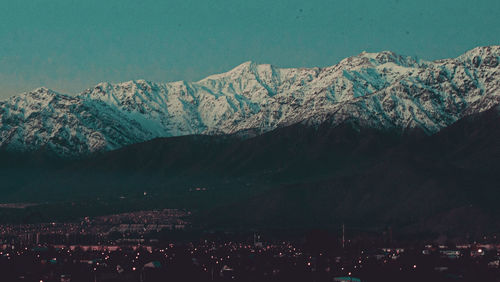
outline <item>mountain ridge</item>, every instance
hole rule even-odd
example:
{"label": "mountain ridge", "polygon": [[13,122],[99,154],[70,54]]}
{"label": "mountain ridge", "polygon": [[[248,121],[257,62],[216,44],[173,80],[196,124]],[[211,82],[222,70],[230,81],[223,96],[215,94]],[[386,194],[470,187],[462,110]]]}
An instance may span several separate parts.
{"label": "mountain ridge", "polygon": [[144,80],[136,80],[115,84],[103,82],[74,96],[58,93],[46,88],[39,88],[0,102],[0,147],[12,151],[34,151],[44,147],[58,155],[71,155],[78,156],[100,151],[107,151],[158,137],[166,137],[196,134],[230,134],[249,131],[259,134],[278,128],[298,123],[313,126],[329,122],[333,126],[349,121],[353,121],[364,127],[404,130],[420,128],[429,134],[435,133],[466,116],[487,110],[500,103],[500,46],[476,47],[456,58],[428,61],[402,56],[389,51],[374,53],[364,53],[347,58],[332,66],[321,68],[278,68],[271,65],[246,62],[225,73],[212,75],[196,82],[179,81],[168,83],[156,83]]}

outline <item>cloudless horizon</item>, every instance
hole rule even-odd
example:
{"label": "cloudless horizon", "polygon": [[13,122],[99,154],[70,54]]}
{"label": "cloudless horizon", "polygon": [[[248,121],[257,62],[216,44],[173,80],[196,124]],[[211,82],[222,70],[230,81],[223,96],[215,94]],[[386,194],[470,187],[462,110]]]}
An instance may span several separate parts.
{"label": "cloudless horizon", "polygon": [[246,61],[271,64],[280,67],[320,67],[334,65],[344,58],[358,54],[363,51],[376,52],[385,50],[429,60],[455,57],[474,47],[500,44],[500,20],[498,16],[500,1],[488,0],[469,1],[463,0],[424,0],[420,1],[400,0],[377,1],[361,0],[322,0],[298,1],[294,0],[254,1],[219,0],[120,1],[28,0],[7,1],[0,0],[0,99],[44,86],[66,94],[76,94],[103,81],[119,82],[137,79],[165,82],[180,80],[197,81],[209,75],[226,71]]}

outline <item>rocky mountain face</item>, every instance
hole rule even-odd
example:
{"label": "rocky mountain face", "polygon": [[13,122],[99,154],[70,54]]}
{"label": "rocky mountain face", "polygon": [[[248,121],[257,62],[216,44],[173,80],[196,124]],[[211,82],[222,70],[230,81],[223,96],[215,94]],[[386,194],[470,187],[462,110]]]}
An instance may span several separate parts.
{"label": "rocky mountain face", "polygon": [[46,150],[61,155],[77,156],[94,152],[112,150],[131,144],[145,141],[155,138],[199,134],[213,135],[238,133],[259,134],[297,123],[312,126],[328,124],[335,126],[348,122],[364,127],[402,131],[418,127],[429,134],[435,133],[466,116],[483,112],[500,103],[500,46],[477,47],[456,58],[433,61],[426,61],[398,55],[391,52],[364,53],[343,60],[334,66],[323,68],[296,68],[286,69],[246,62],[228,72],[210,76],[198,82],[175,82],[162,84],[139,80],[116,84],[102,83],[75,96],[64,95],[42,88],[13,97],[0,103],[0,146],[12,151],[29,151]]}
{"label": "rocky mountain face", "polygon": [[128,144],[154,137],[153,135],[134,120],[129,119],[124,113],[97,100],[83,99],[78,96],[74,97],[60,94],[45,88],[40,88],[31,92],[14,97],[0,104],[0,143],[2,147],[12,151],[33,151],[42,149],[62,155],[70,155],[90,153],[99,150],[108,150]]}

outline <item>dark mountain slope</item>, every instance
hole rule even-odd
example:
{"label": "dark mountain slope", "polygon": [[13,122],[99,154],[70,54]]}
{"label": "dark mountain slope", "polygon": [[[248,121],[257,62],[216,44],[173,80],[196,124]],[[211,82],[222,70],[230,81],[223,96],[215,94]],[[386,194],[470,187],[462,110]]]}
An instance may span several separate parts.
{"label": "dark mountain slope", "polygon": [[[328,179],[308,181],[282,186],[248,200],[244,200],[226,207],[213,210],[207,217],[211,219],[219,219],[216,225],[297,226],[337,226],[343,221],[357,227],[406,226],[408,232],[427,231],[461,233],[500,230],[500,204],[500,165],[497,161],[500,157],[500,118],[497,109],[462,120],[433,136],[423,137],[418,134],[414,135],[402,136],[399,143],[374,151],[374,158],[365,158],[359,161],[351,160],[343,164],[349,168],[342,170],[332,170]],[[377,148],[376,142],[371,142],[363,152]]]}
{"label": "dark mountain slope", "polygon": [[[5,200],[44,201],[106,198],[109,206],[122,195],[129,197],[147,192],[153,197],[137,201],[149,201],[150,207],[179,206],[197,210],[194,220],[201,224],[216,227],[270,227],[337,226],[342,221],[361,228],[388,226],[405,227],[409,232],[426,231],[444,232],[448,230],[456,232],[498,230],[500,165],[500,119],[497,108],[463,119],[434,135],[428,136],[417,130],[404,133],[363,128],[354,123],[346,123],[333,127],[326,124],[316,127],[309,127],[299,124],[275,130],[253,138],[243,139],[236,136],[189,136],[158,139],[80,160],[55,160],[42,153],[34,157],[3,154],[2,159],[2,191]],[[188,191],[195,187],[207,187],[208,191],[198,194]],[[129,201],[130,209],[135,208],[136,202]],[[123,202],[120,209],[127,209]]]}

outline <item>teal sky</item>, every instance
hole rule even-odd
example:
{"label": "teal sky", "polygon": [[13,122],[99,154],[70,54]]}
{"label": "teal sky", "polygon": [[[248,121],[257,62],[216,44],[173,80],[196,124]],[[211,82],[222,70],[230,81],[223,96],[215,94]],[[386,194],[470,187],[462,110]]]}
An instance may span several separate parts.
{"label": "teal sky", "polygon": [[118,82],[141,78],[158,82],[181,80],[198,80],[210,74],[225,71],[245,61],[251,60],[261,63],[269,63],[281,67],[305,67],[333,65],[343,58],[367,51],[391,50],[401,54],[417,56],[426,59],[454,57],[475,46],[500,44],[500,0],[306,0],[168,0],[162,1],[140,0],[79,0],[0,0],[0,99],[41,86],[45,86],[64,93],[77,93],[102,81]]}

